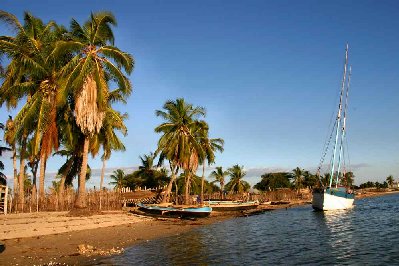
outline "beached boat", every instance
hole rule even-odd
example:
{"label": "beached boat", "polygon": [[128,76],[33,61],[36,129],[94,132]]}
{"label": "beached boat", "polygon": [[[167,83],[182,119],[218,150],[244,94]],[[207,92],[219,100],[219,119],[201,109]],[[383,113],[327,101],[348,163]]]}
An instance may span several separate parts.
{"label": "beached boat", "polygon": [[147,205],[140,203],[136,205],[139,207],[139,210],[149,214],[164,216],[177,217],[187,218],[192,217],[206,217],[210,215],[212,211],[212,208],[208,206],[200,207],[166,207],[155,205]]}
{"label": "beached boat", "polygon": [[208,206],[212,207],[212,210],[217,211],[236,211],[254,209],[258,207],[260,202],[256,201],[214,201],[210,200],[205,203],[209,205]]}
{"label": "beached boat", "polygon": [[[345,59],[343,75],[340,92],[339,106],[334,127],[333,128],[333,133],[335,130],[335,139],[332,157],[330,167],[330,179],[328,184],[323,184],[319,177],[321,187],[314,190],[313,193],[312,205],[314,209],[323,211],[348,209],[352,207],[354,202],[354,195],[352,191],[349,187],[340,187],[339,184],[339,176],[340,178],[343,159],[343,148],[346,130],[346,119],[348,104],[348,94],[350,85],[351,71],[351,67],[347,72],[348,60],[348,45],[346,46]],[[327,154],[328,148],[331,138],[334,134],[332,133],[329,140],[326,142],[327,144],[318,168],[317,175],[320,176],[320,170],[324,161],[325,155]],[[338,154],[338,161],[337,158],[337,152]],[[343,103],[345,104],[343,108]]]}

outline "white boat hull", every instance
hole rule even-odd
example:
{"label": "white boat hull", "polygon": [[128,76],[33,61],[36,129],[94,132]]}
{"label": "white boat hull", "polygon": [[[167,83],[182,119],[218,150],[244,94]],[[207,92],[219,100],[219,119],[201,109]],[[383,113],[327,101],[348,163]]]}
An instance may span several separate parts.
{"label": "white boat hull", "polygon": [[353,208],[354,198],[347,198],[330,194],[326,192],[314,192],[313,195],[312,205],[314,209],[326,211],[335,210],[341,210]]}

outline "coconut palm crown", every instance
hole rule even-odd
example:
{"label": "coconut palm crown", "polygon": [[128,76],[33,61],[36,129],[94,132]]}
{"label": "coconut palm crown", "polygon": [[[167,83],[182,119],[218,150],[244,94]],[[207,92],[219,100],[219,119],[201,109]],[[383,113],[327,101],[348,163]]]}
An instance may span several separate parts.
{"label": "coconut palm crown", "polygon": [[228,169],[227,171],[231,179],[230,180],[226,185],[226,188],[231,192],[236,192],[241,193],[245,191],[249,190],[250,186],[248,182],[242,180],[246,173],[244,170],[244,166],[240,166],[237,164],[229,168]]}

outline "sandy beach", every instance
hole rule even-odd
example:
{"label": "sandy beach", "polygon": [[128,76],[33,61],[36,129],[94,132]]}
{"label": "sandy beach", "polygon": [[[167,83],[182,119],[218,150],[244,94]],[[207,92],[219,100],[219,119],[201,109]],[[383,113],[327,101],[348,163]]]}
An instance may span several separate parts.
{"label": "sandy beach", "polygon": [[[0,217],[1,230],[0,235],[0,265],[44,265],[48,264],[87,265],[94,264],[100,257],[113,255],[122,253],[124,248],[134,245],[143,241],[180,234],[199,226],[206,225],[245,215],[240,212],[217,212],[206,218],[191,220],[186,220],[167,218],[161,219],[139,215],[124,211],[115,211],[84,217],[70,217],[67,212],[52,212],[13,214]],[[279,205],[260,205],[257,211],[267,211],[307,204],[306,200]],[[362,193],[358,198],[383,195],[388,193]]]}
{"label": "sandy beach", "polygon": [[86,217],[69,217],[66,212],[56,212],[21,214],[12,214],[0,217],[1,230],[0,235],[1,244],[0,265],[41,265],[57,263],[71,265],[82,265],[95,263],[99,256],[107,256],[121,253],[125,247],[131,246],[142,241],[179,234],[198,226],[209,224],[231,218],[237,215],[231,213],[220,215],[214,215],[210,217],[196,220],[160,219],[133,214],[123,211],[107,212],[103,214]]}

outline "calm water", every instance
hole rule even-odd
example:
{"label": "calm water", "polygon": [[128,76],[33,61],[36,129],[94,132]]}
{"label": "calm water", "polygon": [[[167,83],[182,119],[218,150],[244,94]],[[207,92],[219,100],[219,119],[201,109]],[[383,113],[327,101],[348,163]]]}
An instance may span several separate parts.
{"label": "calm water", "polygon": [[240,265],[246,264],[253,265],[273,265],[277,264],[292,265],[304,264],[323,265],[340,265],[344,264],[357,265],[365,264],[370,265],[399,265],[399,194],[394,194],[381,197],[356,200],[354,209],[348,211],[330,212],[326,213],[313,211],[310,206],[306,206],[270,212],[255,216],[239,218],[195,229],[182,235],[152,241],[127,249],[124,255],[102,261],[106,264],[123,265]]}

